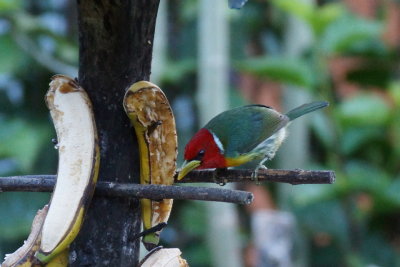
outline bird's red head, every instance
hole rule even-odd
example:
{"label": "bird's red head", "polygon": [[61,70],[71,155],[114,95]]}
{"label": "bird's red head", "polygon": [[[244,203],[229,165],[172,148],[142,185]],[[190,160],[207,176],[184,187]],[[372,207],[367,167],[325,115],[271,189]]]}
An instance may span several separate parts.
{"label": "bird's red head", "polygon": [[202,128],[197,132],[185,147],[184,158],[186,161],[190,161],[197,160],[201,162],[197,169],[214,168],[226,168],[226,162],[221,150],[220,149],[217,144],[214,136],[208,129]]}

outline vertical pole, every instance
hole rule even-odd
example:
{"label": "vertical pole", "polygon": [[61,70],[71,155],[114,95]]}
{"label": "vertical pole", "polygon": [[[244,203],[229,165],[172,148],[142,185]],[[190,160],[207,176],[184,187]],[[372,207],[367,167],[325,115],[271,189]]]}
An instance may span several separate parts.
{"label": "vertical pole", "polygon": [[[229,27],[227,15],[228,9],[226,1],[204,0],[200,0],[198,37],[199,39],[198,56],[199,64],[197,101],[199,109],[200,122],[202,126],[213,117],[228,108],[228,101],[229,97],[228,90],[228,72],[229,50],[228,45]],[[238,237],[238,219],[235,207],[229,204],[223,203],[207,203],[208,231],[208,239],[212,256],[212,265],[218,267],[238,267],[243,266],[242,261],[240,243]]]}
{"label": "vertical pole", "polygon": [[[305,117],[293,122],[290,126],[289,129],[290,138],[287,138],[279,151],[278,155],[279,163],[278,161],[279,168],[286,169],[304,168],[309,161],[309,147],[308,136],[307,115]],[[309,26],[302,21],[290,15],[288,22],[285,38],[285,52],[288,56],[295,57],[300,57],[303,52],[309,47],[312,41],[312,34]],[[288,111],[293,108],[310,101],[310,97],[304,88],[298,88],[294,86],[286,86],[284,89],[284,111]],[[287,204],[289,199],[292,188],[286,185],[279,185],[280,191],[280,203],[283,208],[287,208]],[[311,5],[313,4],[313,0],[303,0]]]}
{"label": "vertical pole", "polygon": [[[87,0],[78,0],[79,52],[79,82],[87,91],[93,104],[98,131],[101,155],[99,181],[110,181],[126,183],[137,183],[139,175],[139,158],[135,135],[125,114],[122,105],[124,93],[130,84],[139,80],[149,80],[154,31],[158,4],[159,0],[139,0],[135,1],[123,0],[116,1],[100,0],[95,1]],[[70,250],[70,266],[136,266],[138,260],[139,240],[132,240],[133,236],[140,231],[140,212],[138,200],[119,198],[94,197],[88,211],[81,231]]]}

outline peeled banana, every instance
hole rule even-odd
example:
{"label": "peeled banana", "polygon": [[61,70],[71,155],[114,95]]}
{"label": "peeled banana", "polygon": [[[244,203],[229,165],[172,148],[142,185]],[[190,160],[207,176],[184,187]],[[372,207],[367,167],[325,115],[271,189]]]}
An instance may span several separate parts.
{"label": "peeled banana", "polygon": [[88,96],[75,80],[63,75],[55,75],[52,79],[50,86],[45,98],[48,107],[57,133],[59,158],[57,179],[54,191],[52,195],[48,212],[42,227],[40,247],[34,256],[43,263],[47,263],[61,252],[65,252],[69,245],[75,238],[81,227],[86,209],[91,201],[98,175],[99,165],[99,152],[97,132],[91,103]]}
{"label": "peeled banana", "polygon": [[[171,185],[174,181],[173,177],[176,169],[177,145],[177,140],[175,122],[172,110],[166,97],[159,87],[147,81],[140,81],[132,85],[126,92],[123,103],[125,111],[129,118],[135,130],[139,145],[140,159],[140,180],[141,184],[160,184]],[[143,225],[144,231],[163,222],[167,222],[172,208],[173,199],[163,199],[159,201],[154,201],[147,199],[141,199],[141,205]],[[158,244],[160,232],[154,232],[144,236],[142,242],[149,251]]]}

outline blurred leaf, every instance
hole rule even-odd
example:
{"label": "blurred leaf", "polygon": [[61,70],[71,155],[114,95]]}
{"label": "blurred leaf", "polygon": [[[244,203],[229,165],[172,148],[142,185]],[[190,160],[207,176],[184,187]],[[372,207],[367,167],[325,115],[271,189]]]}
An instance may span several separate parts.
{"label": "blurred leaf", "polygon": [[393,203],[398,207],[400,207],[400,179],[398,176],[397,178],[393,180],[383,193],[387,198],[389,200]]}
{"label": "blurred leaf", "polygon": [[372,232],[365,236],[362,243],[362,253],[364,262],[363,266],[399,266],[397,261],[398,256],[394,247],[385,239],[383,235],[375,232]]}
{"label": "blurred leaf", "polygon": [[312,114],[313,118],[310,123],[312,124],[312,128],[314,129],[315,133],[322,142],[327,148],[332,148],[335,144],[334,127],[326,114],[322,112],[316,112]]}
{"label": "blurred leaf", "polygon": [[388,84],[392,75],[393,70],[393,66],[386,61],[386,62],[381,59],[378,60],[363,61],[363,64],[356,69],[350,70],[347,74],[347,80],[353,83],[357,83],[360,86],[378,87],[383,88]]}
{"label": "blurred leaf", "polygon": [[391,115],[391,111],[389,105],[380,97],[376,95],[372,94],[361,94],[346,100],[339,104],[337,109],[336,114],[340,122],[345,126],[382,126],[386,124],[389,120]]}
{"label": "blurred leaf", "polygon": [[[181,212],[180,218],[181,218],[183,225],[186,225],[190,227],[187,230],[188,233],[195,235],[200,235],[205,234],[206,229],[204,226],[207,222],[206,218],[205,207],[201,203],[195,202],[188,202],[184,207]],[[202,211],[204,212],[199,212]]]}
{"label": "blurred leaf", "polygon": [[0,0],[0,12],[8,12],[19,9],[22,5],[21,2],[23,1],[19,0]]}
{"label": "blurred leaf", "polygon": [[382,128],[378,127],[358,127],[356,128],[350,128],[345,130],[342,137],[341,147],[341,151],[346,155],[348,155],[354,152],[373,139],[385,139],[385,133]]}
{"label": "blurred leaf", "polygon": [[339,17],[344,14],[345,9],[342,3],[329,3],[324,5],[320,7],[317,7],[310,3],[302,1],[296,0],[273,0],[273,4],[277,7],[291,15],[295,16],[300,19],[307,23],[313,30],[316,36],[317,36],[324,32],[327,26],[329,25]]}
{"label": "blurred leaf", "polygon": [[334,196],[334,188],[330,185],[303,185],[297,188],[300,190],[294,190],[292,191],[292,195],[294,203],[296,203],[296,206],[303,206],[310,205],[313,203],[317,202],[321,202],[329,199]]}
{"label": "blurred leaf", "polygon": [[313,23],[312,22],[312,18],[314,9],[312,4],[297,0],[275,0],[271,1],[274,5],[282,10],[303,20],[309,24]]}
{"label": "blurred leaf", "polygon": [[306,206],[302,206],[295,208],[295,212],[298,217],[300,222],[307,231],[313,235],[322,233],[330,235],[332,238],[337,239],[341,241],[341,243],[348,243],[348,232],[346,218],[345,214],[341,206],[341,203],[337,200],[330,200],[332,201],[317,202],[313,202]]}
{"label": "blurred leaf", "polygon": [[11,73],[16,72],[19,67],[21,67],[22,64],[24,60],[25,54],[20,50],[16,44],[9,35],[0,35],[0,56],[1,60],[0,69],[0,74],[3,73]]}
{"label": "blurred leaf", "polygon": [[195,60],[182,60],[174,62],[170,61],[166,63],[167,67],[168,66],[164,71],[162,76],[162,80],[165,82],[171,82],[171,83],[175,82],[180,81],[191,72],[195,72],[196,67],[196,63]]}
{"label": "blurred leaf", "polygon": [[348,161],[345,167],[345,173],[347,177],[346,181],[347,185],[346,191],[349,192],[365,191],[371,193],[380,195],[378,194],[385,191],[385,189],[390,182],[388,175],[381,169],[375,167],[368,163],[352,160],[354,161]]}
{"label": "blurred leaf", "polygon": [[313,15],[311,23],[315,33],[318,35],[322,34],[331,23],[338,19],[338,18],[344,14],[345,10],[345,9],[342,3],[336,3],[330,3],[326,4],[319,8],[317,8]]}
{"label": "blurred leaf", "polygon": [[3,240],[20,238],[27,239],[33,219],[38,209],[41,209],[49,200],[50,194],[38,193],[16,192],[10,193],[0,193],[0,210],[1,214],[0,227],[0,235]]}
{"label": "blurred leaf", "polygon": [[45,139],[49,140],[49,135],[48,128],[37,124],[32,124],[20,119],[14,119],[12,120],[4,120],[0,122],[2,127],[0,129],[0,139],[2,141],[0,145],[0,158],[12,158],[17,162],[21,172],[28,172],[32,168]]}
{"label": "blurred leaf", "polygon": [[399,109],[400,107],[400,80],[393,80],[389,85],[389,93],[391,97],[391,98]]}
{"label": "blurred leaf", "polygon": [[302,87],[310,88],[314,85],[313,74],[309,65],[304,61],[300,59],[296,59],[284,57],[264,57],[260,58],[255,58],[242,61],[238,65],[238,69],[244,72],[250,73],[258,76],[271,79],[282,83],[289,84]]}
{"label": "blurred leaf", "polygon": [[366,42],[379,39],[382,34],[383,25],[377,21],[367,20],[348,15],[344,16],[330,24],[323,35],[319,45],[324,52],[329,54],[342,53],[347,53],[350,49],[354,49],[357,45],[361,45]]}

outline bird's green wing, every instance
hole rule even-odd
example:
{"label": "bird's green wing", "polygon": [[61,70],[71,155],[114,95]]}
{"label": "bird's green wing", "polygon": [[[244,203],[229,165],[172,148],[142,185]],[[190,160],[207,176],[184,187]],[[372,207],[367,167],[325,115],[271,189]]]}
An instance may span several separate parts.
{"label": "bird's green wing", "polygon": [[235,157],[241,154],[249,153],[253,149],[259,144],[275,133],[289,122],[289,118],[266,106],[260,105],[249,105],[232,109],[224,112],[213,118],[205,127],[215,134],[223,145],[225,157]]}

